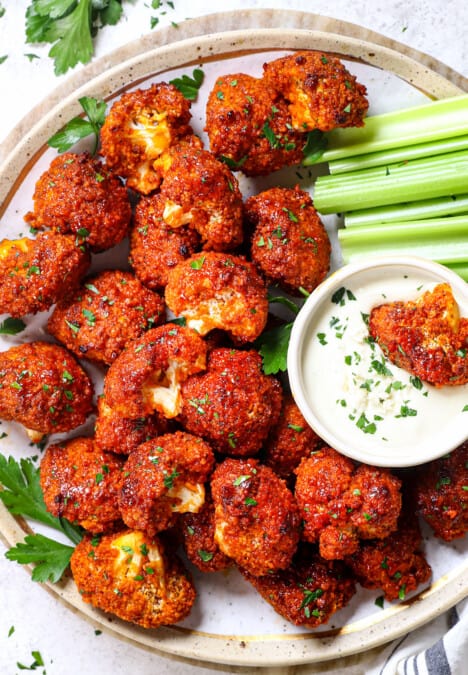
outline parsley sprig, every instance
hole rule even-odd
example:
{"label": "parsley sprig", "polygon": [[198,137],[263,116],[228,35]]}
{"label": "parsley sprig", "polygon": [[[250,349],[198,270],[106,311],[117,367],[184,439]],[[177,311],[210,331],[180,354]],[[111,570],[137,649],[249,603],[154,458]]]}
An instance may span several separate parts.
{"label": "parsley sprig", "polygon": [[98,146],[99,136],[100,130],[104,123],[106,114],[106,103],[93,97],[84,96],[78,100],[87,117],[87,119],[78,116],[69,121],[64,128],[52,136],[48,141],[48,145],[58,150],[59,154],[65,152],[81,139],[93,134],[95,137],[92,154],[95,154]]}
{"label": "parsley sprig", "polygon": [[[263,363],[263,370],[266,375],[287,371],[287,355],[293,323],[293,321],[288,321],[263,332],[256,341],[255,345],[262,357]],[[269,299],[270,304],[281,304],[285,307],[296,316],[300,308],[291,300],[283,296],[270,296]]]}
{"label": "parsley sprig", "polygon": [[184,74],[179,78],[170,79],[170,84],[173,84],[183,95],[187,100],[193,101],[197,98],[198,92],[204,80],[204,72],[199,68],[195,68],[192,73],[192,77]]}

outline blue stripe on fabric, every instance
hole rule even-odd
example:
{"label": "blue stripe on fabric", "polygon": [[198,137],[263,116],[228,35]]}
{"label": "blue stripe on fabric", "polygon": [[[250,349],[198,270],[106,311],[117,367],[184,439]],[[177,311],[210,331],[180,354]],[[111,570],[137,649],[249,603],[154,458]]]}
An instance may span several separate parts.
{"label": "blue stripe on fabric", "polygon": [[427,668],[429,675],[451,675],[451,670],[444,647],[443,640],[440,640],[426,650],[425,659]]}

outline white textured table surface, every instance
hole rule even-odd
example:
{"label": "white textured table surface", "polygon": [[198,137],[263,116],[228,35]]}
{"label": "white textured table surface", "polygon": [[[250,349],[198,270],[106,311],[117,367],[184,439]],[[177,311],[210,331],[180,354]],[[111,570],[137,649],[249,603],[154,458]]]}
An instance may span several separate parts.
{"label": "white textured table surface", "polygon": [[[23,672],[17,662],[29,666],[34,662],[30,652],[39,650],[46,665],[35,672],[51,675],[77,675],[83,673],[106,675],[149,674],[202,675],[218,672],[253,672],[263,669],[209,665],[156,655],[104,633],[97,635],[93,626],[61,604],[38,585],[31,582],[27,572],[4,558],[4,547],[0,542],[0,675],[13,675]],[[467,38],[468,12],[465,0],[378,0],[351,3],[347,0],[225,0],[221,5],[208,1],[175,0],[172,7],[164,1],[160,10],[150,10],[151,0],[135,0],[124,3],[125,18],[115,27],[109,27],[100,32],[96,46],[96,57],[103,56],[118,47],[149,32],[151,16],[159,16],[159,27],[216,11],[255,8],[270,8],[309,11],[359,24],[435,57],[466,76],[468,72]],[[0,20],[0,57],[8,56],[0,66],[2,101],[0,112],[0,142],[4,139],[20,119],[71,74],[58,78],[54,75],[52,62],[47,56],[48,47],[26,45],[24,41],[24,15],[29,0],[2,0],[0,4],[7,10]],[[317,672],[358,674],[378,665],[380,656],[378,649],[366,665],[357,663],[358,659],[348,659],[346,663],[271,669],[263,670],[279,675],[297,673],[303,675]],[[442,617],[434,622],[443,629],[444,621]],[[32,53],[40,57],[30,60],[26,55]]]}

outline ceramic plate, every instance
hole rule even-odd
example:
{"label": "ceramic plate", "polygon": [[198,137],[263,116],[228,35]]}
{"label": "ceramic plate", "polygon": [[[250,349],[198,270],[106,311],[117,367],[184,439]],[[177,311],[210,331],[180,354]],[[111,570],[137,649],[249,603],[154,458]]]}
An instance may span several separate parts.
{"label": "ceramic plate", "polygon": [[[305,13],[265,10],[213,15],[147,36],[94,63],[71,78],[17,126],[4,145],[4,163],[0,169],[1,237],[15,238],[28,231],[22,217],[31,208],[34,183],[55,155],[45,141],[80,110],[78,98],[86,94],[111,101],[125,91],[138,86],[147,87],[154,81],[166,81],[191,72],[196,65],[202,67],[206,77],[196,103],[192,107],[194,131],[203,137],[205,99],[219,74],[241,72],[259,75],[264,62],[298,49],[318,49],[338,54],[349,68],[368,89],[370,114],[421,104],[429,99],[458,95],[467,87],[465,78],[427,56],[352,25]],[[71,578],[47,587],[53,593],[96,624],[152,650],[212,662],[257,666],[318,662],[369,649],[409,632],[448,608],[464,596],[468,582],[467,539],[448,544],[435,541],[425,532],[425,550],[433,569],[432,584],[398,605],[387,603],[382,610],[373,603],[378,594],[360,589],[348,607],[333,616],[330,624],[313,631],[294,627],[275,613],[234,570],[210,575],[193,572],[199,595],[190,617],[179,625],[150,632],[105,615],[83,603]],[[297,167],[260,179],[240,178],[240,187],[245,197],[274,185],[295,186],[312,191],[315,171]],[[2,423],[1,453],[18,457],[37,455],[37,448],[29,446],[24,433],[15,424]],[[0,531],[8,547],[22,540],[33,525],[13,518],[0,504]],[[28,318],[26,330],[17,336],[2,338],[0,349],[43,336],[47,313]],[[128,249],[124,245],[95,257],[93,270],[126,265]],[[342,264],[335,236],[337,222],[333,216],[324,219],[334,245],[333,268]],[[101,372],[87,364],[87,368],[100,387]],[[75,149],[86,149],[86,142]],[[93,429],[91,419],[86,429]]]}

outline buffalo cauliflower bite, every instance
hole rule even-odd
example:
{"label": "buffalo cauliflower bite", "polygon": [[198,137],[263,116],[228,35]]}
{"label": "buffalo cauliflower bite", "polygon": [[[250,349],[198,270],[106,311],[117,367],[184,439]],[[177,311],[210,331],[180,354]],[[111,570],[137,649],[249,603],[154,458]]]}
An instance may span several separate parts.
{"label": "buffalo cauliflower bite", "polygon": [[201,242],[199,234],[192,228],[187,225],[182,225],[175,228],[169,227],[163,218],[166,200],[160,193],[147,197],[142,197],[136,207],[130,238],[130,262],[138,279],[148,288],[156,290],[162,290],[166,287],[170,271],[180,262],[186,259],[201,249]]}
{"label": "buffalo cauliflower bite", "polygon": [[174,85],[162,82],[153,85],[146,89],[139,89],[125,93],[112,105],[100,133],[101,153],[105,158],[107,165],[119,175],[126,179],[127,186],[143,194],[148,194],[159,187],[163,176],[163,165],[159,166],[161,156],[182,139],[192,133],[189,123],[191,118],[189,101],[178,91]]}
{"label": "buffalo cauliflower bite", "polygon": [[205,485],[214,466],[214,455],[209,445],[201,439],[185,432],[178,431],[154,438],[135,449],[128,458],[124,467],[124,478],[119,499],[119,505],[123,520],[127,526],[147,532],[151,536],[169,528],[175,524],[176,514],[190,512],[197,513],[203,505],[205,497]]}
{"label": "buffalo cauliflower bite", "polygon": [[304,522],[303,539],[312,543],[318,542],[321,556],[326,559],[340,559],[355,552],[358,547],[360,539],[382,539],[396,529],[401,509],[401,481],[387,470],[366,465],[355,467],[354,463],[331,448],[322,448],[302,460],[295,472],[296,476],[295,494]]}
{"label": "buffalo cauliflower bite", "polygon": [[50,228],[61,233],[73,233],[80,244],[86,243],[92,251],[99,252],[112,247],[124,239],[128,232],[131,216],[131,208],[127,191],[118,177],[114,175],[97,159],[86,153],[64,153],[53,160],[48,168],[37,181],[34,194],[34,210],[26,214],[25,219],[31,227],[38,229]]}
{"label": "buffalo cauliflower bite", "polygon": [[285,395],[279,419],[277,423],[272,429],[264,445],[264,455],[263,460],[266,465],[271,467],[278,475],[285,479],[291,477],[302,459],[316,450],[325,443],[307,423],[291,395]]}
{"label": "buffalo cauliflower bite", "polygon": [[0,419],[14,421],[23,425],[33,441],[37,442],[46,434],[69,431],[84,423],[88,415],[93,409],[93,385],[87,374],[71,354],[61,346],[39,341],[35,341],[10,348],[0,354]]}
{"label": "buffalo cauliflower bite", "polygon": [[412,478],[411,484],[413,488],[418,511],[431,527],[436,537],[449,541],[463,537],[468,530],[468,443],[467,441],[448,455],[428,463],[420,467]]}
{"label": "buffalo cauliflower bite", "polygon": [[83,601],[91,604],[102,611],[111,613],[126,621],[148,628],[155,628],[176,623],[188,616],[195,600],[196,592],[191,577],[176,554],[168,549],[161,539],[150,537],[142,532],[127,529],[98,537],[86,536],[75,548],[70,561],[72,574]]}
{"label": "buffalo cauliflower bite", "polygon": [[181,384],[191,374],[196,373],[205,368],[207,346],[201,337],[191,329],[170,323],[148,330],[141,338],[130,342],[110,367],[105,377],[103,396],[98,403],[98,415],[96,423],[96,440],[101,448],[121,452],[115,445],[117,429],[134,428],[132,439],[122,438],[122,443],[129,452],[137,446],[130,445],[130,440],[136,441],[143,436],[145,441],[148,430],[158,424],[153,415],[159,413],[169,419],[177,416],[182,409]]}
{"label": "buffalo cauliflower bite", "polygon": [[281,384],[274,378],[263,374],[261,356],[254,350],[243,351],[221,347],[212,350],[209,354],[206,372],[190,376],[182,385],[182,394],[183,406],[179,420],[188,431],[205,438],[216,451],[223,454],[240,457],[253,455],[258,452],[267,437],[271,427],[277,422],[281,410],[282,394]]}
{"label": "buffalo cauliflower bite", "polygon": [[23,238],[15,240],[3,239],[0,243],[0,313],[7,313],[15,317],[46,310],[77,285],[86,272],[90,264],[90,254],[76,245],[74,237],[53,233],[39,233],[35,239]]}
{"label": "buffalo cauliflower bite", "polygon": [[161,189],[161,195],[164,200],[163,220],[172,229],[187,225],[197,231],[201,238],[205,249],[221,251],[234,249],[241,244],[243,238],[242,215],[242,199],[237,180],[228,167],[217,159],[208,151],[186,144],[181,144],[174,147],[170,154]]}
{"label": "buffalo cauliflower bite", "polygon": [[180,263],[170,272],[165,292],[165,299],[168,307],[178,316],[184,317],[188,326],[194,328],[199,334],[204,335],[214,329],[225,330],[235,342],[240,344],[253,341],[263,332],[268,316],[268,298],[266,284],[251,262],[241,257],[225,253],[207,252],[197,254]]}
{"label": "buffalo cauliflower bite", "polygon": [[131,273],[114,270],[106,270],[85,280],[80,287],[70,294],[57,305],[49,319],[47,326],[48,332],[78,356],[108,365],[112,363],[128,342],[139,337],[147,330],[161,323],[165,318],[165,304],[160,296],[146,288]]}
{"label": "buffalo cauliflower bite", "polygon": [[284,97],[287,102],[293,128],[300,131],[319,130],[326,132],[338,127],[363,126],[368,107],[366,95],[366,87],[358,82],[337,57],[318,51],[302,51],[275,60],[265,64],[263,78],[267,87]]}
{"label": "buffalo cauliflower bite", "polygon": [[411,592],[430,579],[431,573],[431,568],[420,548],[422,539],[416,516],[407,514],[399,520],[398,529],[383,539],[361,542],[358,550],[352,555],[347,557],[345,561],[363,587],[370,589],[378,589],[382,590],[386,599],[390,601],[398,599],[402,600]]}
{"label": "buffalo cauliflower bite", "polygon": [[458,306],[449,284],[442,283],[435,286],[432,291],[427,291],[413,301],[397,301],[376,306],[371,311],[369,319],[369,331],[371,336],[379,345],[391,362],[423,380],[437,387],[462,385],[468,383],[468,317],[460,317]]}
{"label": "buffalo cauliflower bite", "polygon": [[251,246],[251,257],[270,283],[275,283],[291,294],[299,294],[301,288],[310,293],[326,277],[330,266],[331,247],[328,235],[308,193],[301,190],[297,187],[295,189],[276,187],[251,197],[245,202],[245,216],[253,231]]}
{"label": "buffalo cauliflower bite", "polygon": [[240,570],[243,575],[275,610],[278,613],[293,624],[311,628],[327,623],[332,615],[347,605],[355,592],[355,582],[348,569],[339,561],[327,561],[320,557],[311,547],[301,544],[290,566],[286,569],[262,576],[254,576],[244,569]]}
{"label": "buffalo cauliflower bite", "polygon": [[92,438],[78,437],[58,444],[49,446],[46,450],[40,465],[40,482],[47,510],[57,518],[65,518],[71,522],[75,522],[90,532],[98,533],[110,530],[119,522],[121,526],[121,517],[118,505],[118,501],[122,480],[123,459],[109,453],[103,452],[97,448]]}
{"label": "buffalo cauliflower bite", "polygon": [[213,154],[234,169],[241,169],[245,175],[266,175],[285,166],[297,164],[301,161],[307,136],[292,129],[290,116],[285,102],[261,79],[240,73],[219,77],[209,95],[206,110],[206,129]]}
{"label": "buffalo cauliflower bite", "polygon": [[276,475],[270,468],[260,464],[256,459],[229,459],[217,466],[212,476],[211,483],[212,496],[215,507],[215,540],[222,552],[253,575],[262,576],[289,567],[299,541],[300,533],[300,515],[295,499],[283,480]]}

